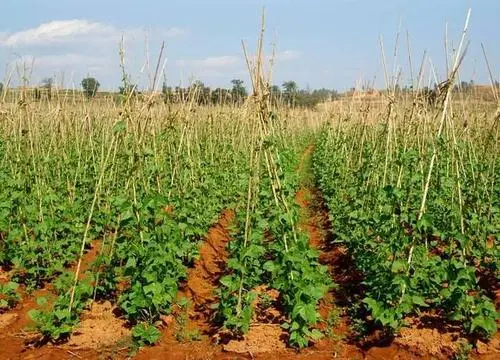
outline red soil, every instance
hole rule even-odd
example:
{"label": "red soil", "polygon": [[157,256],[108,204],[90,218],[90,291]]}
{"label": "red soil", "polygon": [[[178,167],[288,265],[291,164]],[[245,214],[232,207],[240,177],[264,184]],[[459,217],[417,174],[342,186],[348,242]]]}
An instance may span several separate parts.
{"label": "red soil", "polygon": [[[327,211],[321,201],[321,195],[317,190],[303,189],[297,193],[296,201],[305,211],[309,212],[307,219],[299,226],[310,234],[310,244],[321,251],[320,262],[329,267],[330,273],[338,287],[329,294],[320,305],[320,312],[325,320],[331,311],[337,311],[340,315],[338,322],[332,331],[340,340],[323,339],[305,352],[313,352],[317,349],[330,354],[334,351],[339,358],[390,359],[450,359],[460,350],[461,344],[467,344],[467,339],[463,338],[460,331],[460,326],[450,324],[441,316],[434,314],[421,314],[420,316],[407,319],[410,326],[402,329],[397,337],[392,341],[385,339],[375,332],[362,343],[358,343],[353,340],[349,324],[349,319],[342,310],[350,305],[351,296],[362,291],[361,284],[362,277],[356,272],[344,246],[333,244],[328,230],[331,226]],[[471,358],[480,359],[500,359],[500,336],[498,332],[488,344],[479,341],[475,342],[475,348],[471,353]],[[319,355],[311,358],[323,358]]]}
{"label": "red soil", "polygon": [[[214,342],[220,338],[212,320],[214,314],[212,307],[217,301],[215,293],[220,278],[224,273],[228,255],[225,248],[230,240],[229,228],[234,218],[234,211],[225,211],[215,226],[210,229],[204,242],[200,248],[200,256],[188,273],[188,279],[180,288],[178,299],[186,298],[190,301],[188,307],[175,309],[172,315],[163,318],[162,337],[160,343],[153,347],[141,349],[135,359],[306,359],[323,360],[335,358],[344,359],[448,359],[458,350],[461,339],[458,328],[450,327],[436,314],[425,314],[409,320],[412,326],[403,329],[398,337],[381,345],[382,338],[376,332],[362,344],[354,341],[346,309],[350,306],[353,296],[361,291],[361,276],[356,271],[345,247],[334,243],[330,231],[331,225],[327,211],[322,202],[321,193],[312,189],[302,189],[297,193],[296,201],[303,210],[303,220],[298,226],[309,234],[310,244],[320,251],[320,262],[328,267],[331,275],[337,286],[320,302],[319,311],[325,321],[317,326],[329,335],[299,352],[286,347],[286,334],[279,325],[284,317],[277,308],[278,292],[261,285],[254,290],[260,295],[266,294],[272,305],[264,305],[258,297],[254,305],[255,313],[249,333],[241,339],[234,339],[223,345],[219,345]],[[37,307],[35,300],[37,296],[51,296],[50,287],[36,292],[31,296],[24,295],[23,300],[16,308],[0,316],[0,359],[123,359],[127,358],[127,339],[130,334],[123,321],[118,320],[110,303],[96,304],[84,314],[80,325],[68,343],[57,346],[48,344],[37,349],[33,344],[34,337],[22,329],[31,324],[26,312]],[[498,332],[488,344],[477,341],[473,354],[474,358],[487,360],[500,358],[500,338]],[[88,269],[90,263],[100,252],[99,246],[94,246],[86,254],[82,262],[81,275]],[[310,155],[314,148],[310,147],[305,152],[303,159]],[[7,281],[8,277],[0,271],[0,281]],[[334,324],[326,325],[329,318],[335,318]]]}
{"label": "red soil", "polygon": [[[35,325],[27,313],[31,310],[40,308],[35,300],[40,297],[46,297],[50,303],[56,296],[52,291],[52,287],[49,283],[42,289],[35,291],[31,294],[27,294],[22,288],[21,293],[22,301],[14,308],[0,315],[0,359],[35,359],[39,360],[50,359],[96,359],[110,353],[119,353],[118,349],[102,349],[110,344],[110,337],[119,339],[121,335],[127,336],[127,329],[118,331],[118,320],[111,314],[111,308],[105,304],[96,304],[82,316],[83,321],[77,329],[75,337],[71,339],[69,343],[58,346],[50,344],[40,344],[38,334],[29,330]],[[100,251],[100,242],[96,241],[91,244],[91,249],[83,255],[79,279],[83,278],[85,271],[89,268],[91,263],[98,255]],[[67,270],[74,272],[76,268],[76,263]]]}
{"label": "red soil", "polygon": [[0,267],[0,285],[3,284],[7,283],[9,280],[7,272],[2,269],[2,267]]}
{"label": "red soil", "polygon": [[[102,247],[102,242],[99,240],[95,240],[90,243],[90,248],[83,254],[79,274],[78,279],[80,280],[84,278],[86,271],[90,269],[90,267],[95,260],[100,255]],[[68,270],[68,271],[76,273],[78,263],[78,259]]]}
{"label": "red soil", "polygon": [[193,268],[188,271],[188,276],[187,281],[181,288],[180,296],[189,299],[192,303],[192,308],[188,311],[191,319],[196,322],[197,326],[204,331],[210,331],[211,327],[210,320],[213,314],[212,305],[216,303],[215,291],[218,285],[218,281],[223,274],[228,255],[226,250],[226,246],[230,239],[228,230],[235,216],[234,212],[227,210],[222,215],[217,225],[211,228],[208,233],[206,239],[199,249],[200,257],[195,263]]}
{"label": "red soil", "polygon": [[90,349],[98,350],[115,348],[121,343],[125,345],[130,342],[131,331],[127,326],[127,322],[119,318],[115,315],[116,308],[108,301],[100,303],[93,303],[90,309],[85,312],[81,317],[81,321],[75,329],[67,343],[63,344],[63,348],[71,350]]}
{"label": "red soil", "polygon": [[[211,321],[213,314],[212,305],[217,302],[215,291],[218,285],[219,278],[223,275],[228,254],[226,250],[226,246],[230,239],[229,228],[235,216],[234,212],[227,210],[222,215],[217,224],[210,229],[204,242],[199,249],[200,257],[196,261],[193,268],[188,271],[188,278],[185,284],[182,284],[179,292],[178,299],[187,298],[190,302],[185,314],[179,309],[171,316],[164,318],[163,336],[159,344],[153,347],[143,349],[137,354],[136,359],[199,359],[224,358],[221,354],[223,347],[213,344],[211,337],[216,332]],[[175,339],[184,333],[194,336],[201,336],[201,340],[197,341],[180,342]],[[176,324],[176,318],[187,315],[185,324]]]}
{"label": "red soil", "polygon": [[271,356],[270,354],[286,353],[286,349],[287,333],[280,327],[285,318],[279,308],[278,300],[280,295],[277,290],[268,288],[266,285],[260,285],[252,290],[258,295],[252,306],[254,312],[249,332],[240,339],[231,339],[228,343],[223,346],[224,351],[253,357],[258,356]]}
{"label": "red soil", "polygon": [[232,353],[248,355],[252,357],[259,356],[266,357],[264,356],[272,357],[274,354],[286,351],[286,345],[283,339],[286,338],[286,334],[279,324],[271,323],[258,323],[250,326],[249,332],[246,334],[242,340],[232,340],[222,348],[226,351]]}

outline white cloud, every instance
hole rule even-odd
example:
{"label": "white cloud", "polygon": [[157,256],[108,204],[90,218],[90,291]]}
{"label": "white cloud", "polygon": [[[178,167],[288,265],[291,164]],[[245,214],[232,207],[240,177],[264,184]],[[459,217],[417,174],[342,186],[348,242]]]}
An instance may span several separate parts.
{"label": "white cloud", "polygon": [[295,60],[299,58],[300,58],[301,53],[297,51],[291,50],[285,50],[275,54],[275,59],[278,61],[288,61]]}
{"label": "white cloud", "polygon": [[105,57],[91,56],[75,53],[64,53],[66,54],[48,55],[43,55],[39,56],[33,55],[25,55],[17,57],[14,63],[19,64],[24,64],[28,66],[32,66],[37,69],[48,69],[59,70],[81,68],[99,68],[107,66],[111,64],[112,59]]}
{"label": "white cloud", "polygon": [[181,28],[177,27],[173,27],[169,29],[168,29],[164,32],[164,36],[168,38],[180,37],[180,36],[184,35],[187,31],[188,30]]}
{"label": "white cloud", "polygon": [[75,68],[83,66],[91,68],[97,68],[106,66],[110,64],[110,60],[106,58],[93,56],[89,56],[76,53],[66,53],[68,54],[54,55],[49,55],[37,57],[34,57],[35,61],[35,65],[44,68],[54,68],[58,69],[67,68]]}
{"label": "white cloud", "polygon": [[[7,46],[13,46],[48,45],[60,43],[66,43],[78,41],[118,41],[123,36],[130,38],[143,38],[147,33],[145,30],[137,28],[129,28],[119,29],[114,26],[96,22],[91,22],[87,20],[74,19],[70,20],[54,21],[42,24],[37,27],[13,33],[0,33],[0,44]],[[158,32],[164,36],[171,38],[183,35],[186,32],[181,28],[175,27]]]}
{"label": "white cloud", "polygon": [[221,68],[232,67],[239,64],[241,60],[239,57],[233,56],[221,56],[219,57],[208,57],[204,59],[198,60],[180,60],[176,61],[176,64],[181,67],[191,67],[199,69],[214,69]]}
{"label": "white cloud", "polygon": [[37,27],[7,35],[2,41],[2,45],[12,46],[35,45],[44,45],[63,42],[70,40],[74,40],[83,37],[102,36],[106,37],[115,35],[116,31],[113,27],[94,22],[94,23],[84,20],[69,20],[65,21],[54,21],[43,24]]}

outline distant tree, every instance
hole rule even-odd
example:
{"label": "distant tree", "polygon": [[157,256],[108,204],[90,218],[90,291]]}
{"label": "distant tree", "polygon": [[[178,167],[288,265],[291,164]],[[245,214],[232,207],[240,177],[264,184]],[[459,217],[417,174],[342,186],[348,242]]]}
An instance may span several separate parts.
{"label": "distant tree", "polygon": [[495,88],[500,89],[500,82],[498,81],[494,81],[494,87],[497,87]]}
{"label": "distant tree", "polygon": [[42,79],[42,88],[46,89],[47,95],[49,100],[51,100],[52,94],[52,90],[54,82],[54,79],[51,77],[46,78]]}
{"label": "distant tree", "polygon": [[125,84],[127,85],[120,86],[119,88],[119,92],[121,95],[130,96],[128,95],[133,96],[137,95],[138,91],[137,90],[137,85],[131,84]]}
{"label": "distant tree", "polygon": [[312,90],[308,87],[305,89],[300,90],[294,82],[286,83],[283,85],[284,91],[282,96],[284,100],[289,106],[298,107],[304,107],[313,108],[320,103],[333,100],[338,97],[338,92],[333,89],[324,89],[326,88]]}
{"label": "distant tree", "polygon": [[273,85],[269,87],[270,97],[271,101],[273,105],[276,105],[281,102],[282,98],[282,93],[280,87],[277,85]]}
{"label": "distant tree", "polygon": [[192,85],[193,88],[198,88],[196,89],[200,90],[204,88],[205,88],[205,84],[200,80],[197,80],[193,82]]}
{"label": "distant tree", "polygon": [[291,106],[295,106],[296,95],[297,95],[298,90],[298,86],[296,82],[294,81],[285,81],[282,86],[284,91],[284,98],[287,103]]}
{"label": "distant tree", "polygon": [[191,87],[195,92],[196,90],[197,95],[203,97],[203,96],[208,89],[208,91],[209,92],[210,89],[207,87],[205,85],[202,81],[198,80],[197,80],[193,82]]}
{"label": "distant tree", "polygon": [[34,100],[36,100],[37,101],[41,99],[41,92],[39,88],[35,88],[34,91],[33,96]]}
{"label": "distant tree", "polygon": [[469,83],[465,81],[461,81],[459,85],[458,84],[458,89],[465,92],[469,90]]}
{"label": "distant tree", "polygon": [[199,104],[208,105],[211,101],[211,91],[210,87],[205,86],[205,85],[202,81],[198,80],[194,82],[193,82],[191,87],[193,92],[187,92],[193,96],[196,96],[195,100]]}
{"label": "distant tree", "polygon": [[0,96],[2,94],[4,86],[3,82],[0,82]]}
{"label": "distant tree", "polygon": [[181,103],[182,102],[187,101],[187,100],[189,89],[181,88],[180,86],[176,86],[174,92],[174,96],[177,102]]}
{"label": "distant tree", "polygon": [[272,85],[270,88],[271,95],[272,94],[280,94],[281,92],[281,90],[279,86],[277,85]]}
{"label": "distant tree", "polygon": [[240,104],[241,104],[248,95],[247,91],[243,84],[244,84],[244,81],[237,79],[233,79],[231,82],[233,86],[231,91],[234,101]]}
{"label": "distant tree", "polygon": [[100,84],[95,78],[91,77],[86,77],[81,81],[81,85],[84,93],[88,98],[92,98],[95,97],[100,86]]}
{"label": "distant tree", "polygon": [[437,97],[438,97],[437,88],[432,89],[427,86],[425,86],[419,93],[425,105],[429,105],[433,106],[436,105]]}
{"label": "distant tree", "polygon": [[211,93],[211,100],[212,104],[217,105],[227,104],[231,102],[233,98],[232,91],[227,89],[221,88],[215,88]]}
{"label": "distant tree", "polygon": [[167,82],[165,80],[162,85],[162,94],[167,94],[172,91],[172,88],[168,86]]}
{"label": "distant tree", "polygon": [[170,103],[174,102],[174,93],[172,89],[172,87],[168,86],[167,82],[165,81],[164,80],[162,87],[162,91],[163,99],[165,103]]}
{"label": "distant tree", "polygon": [[413,85],[411,84],[406,84],[403,88],[403,90],[402,88],[403,93],[411,93],[413,90]]}
{"label": "distant tree", "polygon": [[298,90],[298,86],[296,82],[294,81],[285,81],[282,86],[285,92],[288,93],[296,93]]}
{"label": "distant tree", "polygon": [[[168,86],[166,82],[163,83],[162,92],[164,101],[169,104],[193,101],[201,105],[217,105],[241,103],[248,94],[243,84],[243,80],[231,80],[233,87],[229,89],[227,88],[217,88],[213,89],[207,86],[201,81],[195,81],[188,87],[183,87],[177,86],[174,88]],[[339,95],[337,91],[333,89],[309,89],[300,90],[294,81],[283,83],[283,91],[278,85],[269,86],[268,90],[270,95],[270,100],[273,105],[277,105],[282,102],[286,103],[294,107],[308,107],[313,108],[319,103],[336,99]],[[125,89],[121,88],[121,94],[125,93]]]}
{"label": "distant tree", "polygon": [[54,79],[51,77],[46,78],[42,79],[42,87],[47,89],[51,89],[53,87]]}

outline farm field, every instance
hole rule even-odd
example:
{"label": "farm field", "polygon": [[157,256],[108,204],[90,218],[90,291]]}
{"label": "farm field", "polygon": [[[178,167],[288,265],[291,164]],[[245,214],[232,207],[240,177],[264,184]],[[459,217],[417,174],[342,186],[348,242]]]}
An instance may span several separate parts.
{"label": "farm field", "polygon": [[99,108],[33,103],[1,112],[1,283],[0,347],[3,358],[124,358],[132,354],[137,358],[332,358],[448,358],[468,351],[475,358],[495,358],[498,354],[497,310],[499,305],[498,272],[499,261],[498,246],[500,189],[498,119],[494,112],[478,110],[464,100],[452,102],[453,115],[447,116],[438,137],[440,108],[419,108],[409,99],[400,98],[389,113],[384,105],[369,110],[362,101],[336,112],[266,108],[267,117],[250,101],[241,107],[200,107],[185,103],[173,111],[161,103],[146,110],[141,102]]}
{"label": "farm field", "polygon": [[35,100],[18,89],[0,102],[0,359],[500,359],[500,247],[500,110],[498,88],[493,84],[489,100],[455,89],[461,53],[458,49],[455,64],[432,101],[419,89],[404,92],[392,87],[372,102],[354,94],[314,107],[297,107],[273,101],[260,38],[255,59],[247,59],[253,92],[240,103],[203,104],[198,101],[203,92],[194,85],[184,99],[175,103],[157,93],[136,94],[125,85],[122,95],[96,100],[78,93]]}

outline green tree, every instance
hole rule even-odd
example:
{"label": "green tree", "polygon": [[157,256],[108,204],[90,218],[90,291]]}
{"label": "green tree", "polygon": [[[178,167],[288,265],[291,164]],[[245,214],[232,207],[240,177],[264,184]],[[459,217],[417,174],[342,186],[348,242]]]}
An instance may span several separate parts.
{"label": "green tree", "polygon": [[470,90],[470,86],[469,82],[463,81],[462,80],[458,86],[458,89],[462,91],[466,92]]}
{"label": "green tree", "polygon": [[47,77],[49,78],[44,78],[42,81],[42,88],[48,89],[52,89],[54,81],[55,80],[51,77]]}
{"label": "green tree", "polygon": [[273,94],[280,94],[281,92],[281,90],[279,86],[277,85],[272,85],[270,88],[270,92]]}
{"label": "green tree", "polygon": [[126,84],[128,85],[120,86],[119,89],[119,93],[122,95],[129,96],[129,95],[133,96],[137,95],[137,85],[131,84]]}
{"label": "green tree", "polygon": [[281,88],[277,85],[273,85],[269,87],[269,90],[271,102],[274,105],[276,105],[280,103],[282,99],[282,95]]}
{"label": "green tree", "polygon": [[100,84],[95,78],[91,77],[86,77],[88,78],[84,78],[81,82],[81,84],[84,94],[89,98],[94,98],[100,86]]}
{"label": "green tree", "polygon": [[233,86],[231,91],[231,95],[232,95],[235,102],[239,104],[241,104],[248,95],[247,91],[243,84],[244,84],[244,81],[237,79],[232,79],[231,82]]}
{"label": "green tree", "polygon": [[168,86],[167,82],[165,81],[164,80],[162,87],[162,91],[163,99],[165,103],[172,103],[174,100],[174,95],[172,87]]}
{"label": "green tree", "polygon": [[298,86],[296,82],[294,81],[287,81],[283,83],[282,88],[283,86],[284,97],[285,101],[291,106],[295,106],[296,97],[298,90]]}
{"label": "green tree", "polygon": [[215,88],[211,93],[211,100],[212,104],[216,105],[220,105],[230,103],[230,102],[232,98],[232,94],[231,90],[226,89],[222,88]]}
{"label": "green tree", "polygon": [[0,96],[2,94],[4,86],[3,82],[0,82]]}
{"label": "green tree", "polygon": [[46,78],[42,79],[42,88],[45,89],[46,89],[47,95],[49,100],[51,100],[52,94],[52,90],[54,82],[54,79],[51,77]]}
{"label": "green tree", "polygon": [[199,104],[208,105],[211,100],[211,91],[210,87],[205,86],[205,85],[202,81],[198,80],[192,83],[192,89],[193,90],[188,93],[192,95],[197,97],[195,99]]}

